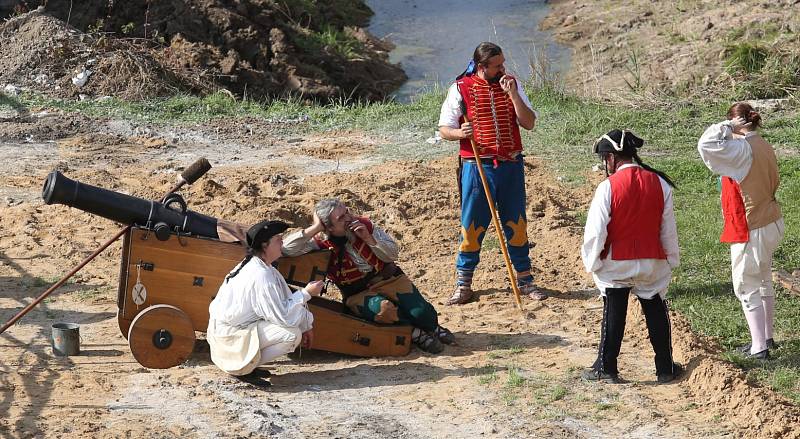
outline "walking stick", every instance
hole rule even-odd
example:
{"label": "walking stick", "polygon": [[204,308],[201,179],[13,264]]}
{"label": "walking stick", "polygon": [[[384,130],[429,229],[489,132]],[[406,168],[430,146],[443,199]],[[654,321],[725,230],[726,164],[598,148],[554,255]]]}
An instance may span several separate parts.
{"label": "walking stick", "polygon": [[[505,261],[515,298],[516,304],[520,311],[524,311],[521,299],[521,295],[516,280],[516,276],[513,269],[508,251],[504,234],[500,222],[498,213],[492,196],[489,188],[488,181],[484,172],[479,154],[478,147],[473,135],[471,135],[470,140],[480,177],[491,213],[494,227],[498,235],[498,238]],[[464,121],[470,122],[466,111],[463,111]]]}
{"label": "walking stick", "polygon": [[[103,251],[127,232],[132,226],[128,225],[123,228],[115,235],[103,244],[82,262],[23,309],[0,328],[0,335],[10,327],[30,311],[37,305],[68,280]],[[175,186],[164,195],[162,202],[170,194],[178,190],[185,184],[192,184],[201,177],[212,167],[206,158],[200,158],[181,173]]]}

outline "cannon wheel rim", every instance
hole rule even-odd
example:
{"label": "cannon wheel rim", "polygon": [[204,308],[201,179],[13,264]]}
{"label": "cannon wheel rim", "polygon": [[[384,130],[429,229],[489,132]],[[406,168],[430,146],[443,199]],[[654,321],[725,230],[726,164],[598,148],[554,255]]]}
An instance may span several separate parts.
{"label": "cannon wheel rim", "polygon": [[160,304],[148,307],[138,314],[131,323],[128,335],[128,340],[131,351],[138,363],[145,367],[155,369],[164,369],[176,366],[185,362],[193,352],[195,341],[195,334],[191,320],[183,311],[171,305]]}

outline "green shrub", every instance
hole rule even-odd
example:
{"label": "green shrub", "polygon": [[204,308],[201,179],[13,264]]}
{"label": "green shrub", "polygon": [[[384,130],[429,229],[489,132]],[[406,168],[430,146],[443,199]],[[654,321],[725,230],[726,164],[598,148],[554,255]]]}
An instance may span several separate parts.
{"label": "green shrub", "polygon": [[764,66],[769,54],[767,50],[759,46],[753,45],[749,43],[743,43],[728,47],[725,65],[726,70],[732,75],[743,74],[751,74],[760,71]]}
{"label": "green shrub", "polygon": [[295,43],[303,50],[310,53],[322,51],[330,53],[336,54],[346,59],[352,59],[357,57],[362,50],[362,46],[360,42],[345,32],[337,29],[331,26],[325,26],[319,31],[310,30],[305,33],[298,33],[295,39]]}

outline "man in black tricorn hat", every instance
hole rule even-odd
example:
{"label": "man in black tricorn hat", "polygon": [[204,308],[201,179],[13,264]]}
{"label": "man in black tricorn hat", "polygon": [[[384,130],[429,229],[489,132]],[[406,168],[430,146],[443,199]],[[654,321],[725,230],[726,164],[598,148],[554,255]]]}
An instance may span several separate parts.
{"label": "man in black tricorn hat", "polygon": [[249,229],[245,235],[249,253],[226,277],[216,296],[209,307],[209,324],[207,335],[212,360],[220,369],[249,383],[261,386],[270,385],[263,379],[270,373],[257,367],[293,351],[302,343],[304,347],[310,346],[313,336],[312,327],[313,315],[305,305],[312,296],[318,296],[323,286],[321,281],[310,282],[304,289],[292,292],[279,272],[271,264],[281,256],[282,234],[288,228],[288,224],[278,221],[262,221]]}
{"label": "man in black tricorn hat", "polygon": [[636,295],[642,307],[655,357],[657,380],[661,384],[674,380],[684,369],[672,359],[671,330],[667,304],[664,300],[671,277],[671,269],[679,265],[679,251],[672,196],[673,183],[665,174],[644,164],[636,152],[645,142],[627,130],[612,130],[596,141],[594,150],[600,157],[608,177],[598,187],[588,213],[581,253],[586,271],[591,273],[603,299],[604,305],[598,356],[594,364],[583,373],[583,378],[592,381],[619,382],[617,359],[620,352],[625,327],[629,293]]}

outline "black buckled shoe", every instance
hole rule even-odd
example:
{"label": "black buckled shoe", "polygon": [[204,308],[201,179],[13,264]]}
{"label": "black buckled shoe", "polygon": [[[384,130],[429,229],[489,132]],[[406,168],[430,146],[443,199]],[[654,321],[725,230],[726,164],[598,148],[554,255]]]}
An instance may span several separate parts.
{"label": "black buckled shoe", "polygon": [[769,348],[754,354],[750,354],[748,353],[745,357],[749,359],[764,361],[769,359]]}
{"label": "black buckled shoe", "polygon": [[657,379],[658,383],[665,384],[673,381],[683,375],[684,371],[683,366],[678,363],[673,363],[673,368],[672,372],[664,373],[657,375]]}
{"label": "black buckled shoe", "polygon": [[[735,350],[746,355],[750,355],[750,351],[753,344],[749,343],[738,347]],[[766,345],[767,349],[777,349],[778,345],[773,338],[766,339]]]}
{"label": "black buckled shoe", "polygon": [[586,381],[613,383],[615,384],[620,382],[618,374],[612,374],[604,372],[594,368],[590,368],[583,371],[582,375],[582,379]]}
{"label": "black buckled shoe", "polygon": [[262,368],[256,368],[248,375],[252,375],[259,378],[267,378],[271,376],[271,372],[269,370]]}
{"label": "black buckled shoe", "polygon": [[259,374],[249,373],[249,374],[238,376],[232,376],[240,381],[251,385],[258,388],[266,388],[271,386],[272,384],[268,381],[262,378]]}
{"label": "black buckled shoe", "polygon": [[433,334],[437,337],[440,342],[449,345],[455,344],[456,340],[454,336],[450,330],[441,326],[437,326]]}
{"label": "black buckled shoe", "polygon": [[434,334],[417,329],[414,330],[420,333],[416,336],[412,336],[412,341],[417,347],[426,352],[434,354],[438,354],[444,350],[444,346],[442,343]]}

